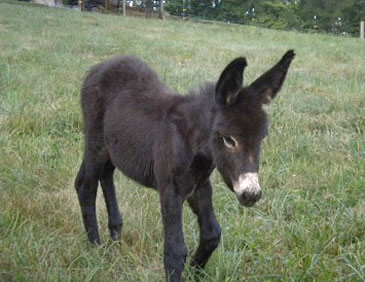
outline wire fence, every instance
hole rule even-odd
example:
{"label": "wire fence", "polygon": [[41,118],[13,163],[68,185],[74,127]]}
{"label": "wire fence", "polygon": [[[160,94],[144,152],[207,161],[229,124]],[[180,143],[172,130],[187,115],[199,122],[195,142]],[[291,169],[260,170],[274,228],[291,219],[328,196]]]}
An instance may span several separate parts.
{"label": "wire fence", "polygon": [[[361,12],[355,12],[355,6],[350,9],[344,9],[342,13],[347,13],[347,15],[341,16],[330,15],[328,11],[324,14],[322,10],[312,10],[303,17],[303,12],[297,4],[294,4],[288,0],[284,1],[242,1],[242,3],[229,6],[230,1],[216,0],[202,0],[198,1],[186,0],[31,0],[36,3],[41,2],[45,4],[58,6],[64,5],[86,11],[96,11],[106,13],[116,13],[129,16],[137,16],[151,18],[158,18],[163,19],[167,17],[183,20],[205,21],[210,20],[266,27],[277,29],[296,30],[308,32],[325,32],[340,35],[347,35],[364,37],[364,27],[360,28],[360,21],[363,21],[362,14],[365,16],[365,8],[360,8]],[[253,6],[260,2],[263,3],[262,6]],[[244,2],[249,2],[253,5],[247,6]],[[323,14],[318,15],[319,11]],[[354,19],[355,15],[358,19]]]}
{"label": "wire fence", "polygon": [[165,13],[164,9],[164,5],[165,1],[153,0],[155,1],[145,0],[87,0],[64,0],[68,5],[73,7],[78,6],[81,10],[90,11],[95,11],[113,13],[119,13],[124,15],[133,16],[139,16],[164,18]]}

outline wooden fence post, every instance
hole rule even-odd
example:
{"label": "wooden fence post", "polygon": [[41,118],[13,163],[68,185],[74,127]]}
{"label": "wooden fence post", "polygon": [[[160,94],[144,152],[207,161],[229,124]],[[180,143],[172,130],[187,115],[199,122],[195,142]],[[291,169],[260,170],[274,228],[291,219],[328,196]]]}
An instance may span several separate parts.
{"label": "wooden fence post", "polygon": [[123,0],[123,16],[126,16],[126,0]]}
{"label": "wooden fence post", "polygon": [[159,18],[163,20],[165,19],[164,10],[164,5],[163,1],[165,0],[159,0]]}
{"label": "wooden fence post", "polygon": [[152,14],[152,0],[144,0],[146,1],[145,4],[146,16],[147,18],[151,18]]}
{"label": "wooden fence post", "polygon": [[363,39],[364,39],[364,35],[365,29],[364,21],[361,21],[360,26],[360,38]]}

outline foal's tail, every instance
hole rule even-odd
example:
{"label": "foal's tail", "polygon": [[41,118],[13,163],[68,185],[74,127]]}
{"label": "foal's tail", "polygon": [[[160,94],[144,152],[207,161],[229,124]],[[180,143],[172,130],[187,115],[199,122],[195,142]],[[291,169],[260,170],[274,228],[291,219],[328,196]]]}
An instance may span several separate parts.
{"label": "foal's tail", "polygon": [[94,143],[103,141],[103,122],[105,110],[105,106],[106,98],[105,91],[102,90],[102,80],[104,76],[102,69],[102,63],[91,68],[82,86],[81,93],[81,106],[83,115],[84,125],[84,132],[87,138],[89,137],[93,140],[89,140]]}

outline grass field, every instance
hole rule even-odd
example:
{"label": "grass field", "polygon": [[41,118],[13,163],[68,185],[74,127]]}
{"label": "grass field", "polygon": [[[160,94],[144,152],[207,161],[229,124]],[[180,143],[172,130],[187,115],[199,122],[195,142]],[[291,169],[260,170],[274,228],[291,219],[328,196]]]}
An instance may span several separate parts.
{"label": "grass field", "polygon": [[[276,62],[287,49],[294,48],[297,54],[282,92],[268,110],[271,115],[270,135],[265,141],[261,161],[261,186],[264,192],[263,199],[252,209],[241,208],[234,195],[225,186],[217,173],[213,174],[215,210],[223,231],[221,244],[210,260],[202,276],[201,281],[365,281],[365,43],[356,38],[346,38],[324,35],[277,31],[237,25],[185,23],[176,21],[149,20],[69,11],[7,1],[0,3],[0,281],[160,281],[164,279],[162,259],[163,238],[158,195],[117,174],[119,204],[125,218],[121,244],[111,242],[108,235],[106,212],[103,199],[98,197],[98,216],[103,246],[95,247],[87,243],[73,183],[82,155],[82,123],[79,105],[79,91],[81,83],[90,66],[118,54],[136,55],[147,61],[172,88],[183,93],[205,80],[216,80],[223,67],[236,56],[246,56],[249,64],[245,77],[248,83]],[[186,241],[190,255],[197,246],[199,236],[196,221],[190,210],[185,206],[184,214]],[[193,280],[191,270],[187,267],[183,277],[188,281]]]}

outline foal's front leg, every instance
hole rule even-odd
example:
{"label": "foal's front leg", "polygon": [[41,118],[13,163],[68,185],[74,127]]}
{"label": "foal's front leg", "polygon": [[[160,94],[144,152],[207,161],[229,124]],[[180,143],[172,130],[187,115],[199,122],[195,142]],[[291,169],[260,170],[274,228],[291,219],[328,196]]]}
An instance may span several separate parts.
{"label": "foal's front leg", "polygon": [[219,223],[217,222],[215,214],[213,209],[212,198],[212,188],[209,180],[208,180],[198,187],[193,194],[188,200],[188,202],[193,211],[197,216],[200,229],[200,241],[199,246],[197,250],[191,263],[192,266],[195,267],[203,268],[207,262],[213,252],[217,247],[219,243],[221,234],[221,229]]}
{"label": "foal's front leg", "polygon": [[172,282],[180,280],[187,254],[187,250],[185,246],[182,224],[182,216],[183,198],[178,194],[177,189],[178,188],[171,184],[164,187],[160,192],[161,208],[165,239],[164,242],[164,263],[167,280]]}

